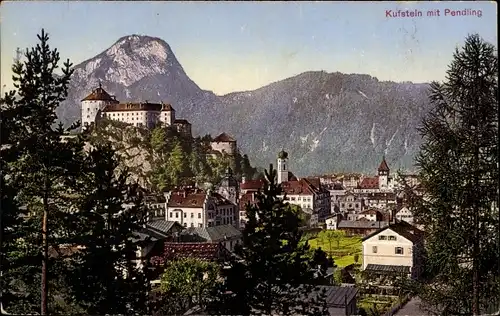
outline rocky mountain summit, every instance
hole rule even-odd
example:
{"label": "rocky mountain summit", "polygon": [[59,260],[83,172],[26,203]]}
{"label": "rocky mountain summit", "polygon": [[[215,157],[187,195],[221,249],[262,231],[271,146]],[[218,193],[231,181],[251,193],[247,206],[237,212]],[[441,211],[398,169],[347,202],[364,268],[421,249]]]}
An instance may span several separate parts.
{"label": "rocky mountain summit", "polygon": [[107,50],[75,66],[68,99],[57,111],[60,118],[66,125],[80,118],[80,100],[101,82],[105,89],[122,101],[170,102],[180,117],[186,118],[192,123],[194,135],[209,133],[213,135],[225,132],[235,136],[243,152],[247,153],[254,164],[265,167],[275,161],[276,153],[284,147],[290,154],[290,167],[298,176],[339,171],[357,171],[374,173],[382,155],[386,156],[392,170],[400,168],[413,169],[415,155],[421,140],[416,128],[429,108],[426,84],[383,82],[367,75],[318,72],[308,72],[273,83],[253,91],[237,92],[221,96],[201,89],[187,75],[167,43],[161,39],[147,36],[132,35],[121,38]]}

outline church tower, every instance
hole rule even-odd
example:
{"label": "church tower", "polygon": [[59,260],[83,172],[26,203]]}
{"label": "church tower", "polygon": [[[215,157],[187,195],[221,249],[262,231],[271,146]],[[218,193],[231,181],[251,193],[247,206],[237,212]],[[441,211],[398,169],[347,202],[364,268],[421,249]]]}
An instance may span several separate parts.
{"label": "church tower", "polygon": [[382,190],[387,190],[388,188],[389,174],[390,170],[387,163],[385,159],[385,155],[384,154],[382,161],[379,166],[378,171],[379,185],[379,189]]}
{"label": "church tower", "polygon": [[289,181],[288,176],[289,173],[287,168],[288,164],[288,153],[283,150],[282,150],[278,153],[277,164],[277,180],[278,184]]}

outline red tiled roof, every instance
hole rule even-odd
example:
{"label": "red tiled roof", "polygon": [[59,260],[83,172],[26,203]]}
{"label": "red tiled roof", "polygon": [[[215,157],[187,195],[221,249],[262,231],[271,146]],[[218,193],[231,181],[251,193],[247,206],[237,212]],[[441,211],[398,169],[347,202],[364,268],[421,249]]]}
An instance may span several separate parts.
{"label": "red tiled roof", "polygon": [[176,119],[174,122],[174,124],[187,125],[191,125],[187,120],[183,119]]}
{"label": "red tiled roof", "polygon": [[[206,192],[198,189],[196,190],[184,189],[186,190],[181,190],[172,192],[171,196],[168,202],[168,207],[176,207],[199,208],[203,208],[204,203],[207,196]],[[231,202],[218,193],[214,192],[210,194],[210,199],[217,205],[230,205]]]}
{"label": "red tiled roof", "polygon": [[100,86],[99,87],[95,89],[87,96],[80,101],[109,101],[113,103],[119,103],[117,100],[110,95]]}
{"label": "red tiled roof", "polygon": [[204,204],[206,197],[206,193],[199,191],[191,191],[186,189],[181,191],[172,192],[172,193],[168,202],[168,207],[181,207],[202,208]]}
{"label": "red tiled roof", "polygon": [[305,180],[309,181],[309,183],[313,185],[316,189],[320,189],[321,187],[321,183],[319,178],[315,177],[309,177]]}
{"label": "red tiled roof", "polygon": [[243,182],[240,186],[240,189],[243,190],[254,190],[256,191],[263,188],[265,184],[265,181],[261,179],[257,179],[259,180],[246,180],[244,184]]}
{"label": "red tiled roof", "polygon": [[128,103],[114,104],[108,105],[104,108],[104,112],[112,112],[133,111],[154,111],[159,112],[161,111],[163,106],[161,104],[153,103],[149,103],[145,102],[147,103]]}
{"label": "red tiled roof", "polygon": [[283,192],[288,195],[313,195],[315,192],[314,187],[305,179],[301,179],[297,181],[288,181],[284,182],[281,184]]}
{"label": "red tiled roof", "polygon": [[233,203],[231,202],[220,194],[215,192],[213,193],[212,193],[210,197],[211,197],[215,204],[219,206],[220,205],[229,205]]}
{"label": "red tiled roof", "polygon": [[378,166],[378,171],[386,171],[386,172],[390,171],[386,161],[384,157],[379,167]]}
{"label": "red tiled roof", "polygon": [[361,189],[378,189],[379,187],[379,181],[378,177],[368,177],[366,178],[365,178],[360,182],[359,187]]}
{"label": "red tiled roof", "polygon": [[225,133],[223,133],[219,135],[212,141],[217,142],[236,142],[236,140],[232,137]]}

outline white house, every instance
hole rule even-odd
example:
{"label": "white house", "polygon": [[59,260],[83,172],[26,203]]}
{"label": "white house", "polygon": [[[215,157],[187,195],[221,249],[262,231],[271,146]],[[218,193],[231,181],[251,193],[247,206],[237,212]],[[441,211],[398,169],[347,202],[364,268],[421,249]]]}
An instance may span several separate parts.
{"label": "white house", "polygon": [[364,207],[364,201],[356,195],[351,192],[347,192],[344,196],[340,197],[338,202],[339,206],[340,213],[345,214],[348,220],[356,220],[359,213],[363,211]]}
{"label": "white house", "polygon": [[185,189],[169,192],[165,194],[166,204],[166,209],[165,220],[177,222],[186,228],[191,227],[202,228],[230,224],[238,229],[239,219],[237,206],[219,194],[208,191],[206,192],[200,189],[185,188]]}
{"label": "white house", "polygon": [[403,206],[396,212],[395,217],[396,219],[400,221],[404,221],[410,224],[413,224],[414,222],[414,218],[413,213],[407,206]]}
{"label": "white house", "polygon": [[410,224],[403,222],[396,222],[367,236],[362,239],[363,253],[363,261],[362,270],[375,274],[385,274],[389,272],[401,273],[416,279],[421,275],[423,268],[422,254],[423,246],[423,232]]}
{"label": "white house", "polygon": [[337,230],[338,226],[338,224],[341,220],[341,215],[339,214],[333,214],[335,215],[331,215],[325,219],[326,227],[327,230]]}

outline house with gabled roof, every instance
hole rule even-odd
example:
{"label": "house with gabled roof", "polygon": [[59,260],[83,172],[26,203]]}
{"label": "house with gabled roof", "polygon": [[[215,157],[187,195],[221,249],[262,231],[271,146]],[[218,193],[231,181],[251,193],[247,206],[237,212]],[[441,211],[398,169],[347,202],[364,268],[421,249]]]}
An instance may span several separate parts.
{"label": "house with gabled roof", "polygon": [[185,188],[178,189],[165,193],[166,207],[165,220],[170,221],[175,221],[186,227],[198,227],[200,228],[230,224],[237,227],[239,223],[238,210],[236,205],[218,193],[207,190],[203,190],[196,188]]}
{"label": "house with gabled roof", "polygon": [[423,269],[424,232],[413,226],[403,221],[398,221],[376,231],[362,239],[363,251],[363,261],[362,270],[373,275],[383,276],[386,275],[402,275],[417,279],[420,277]]}

